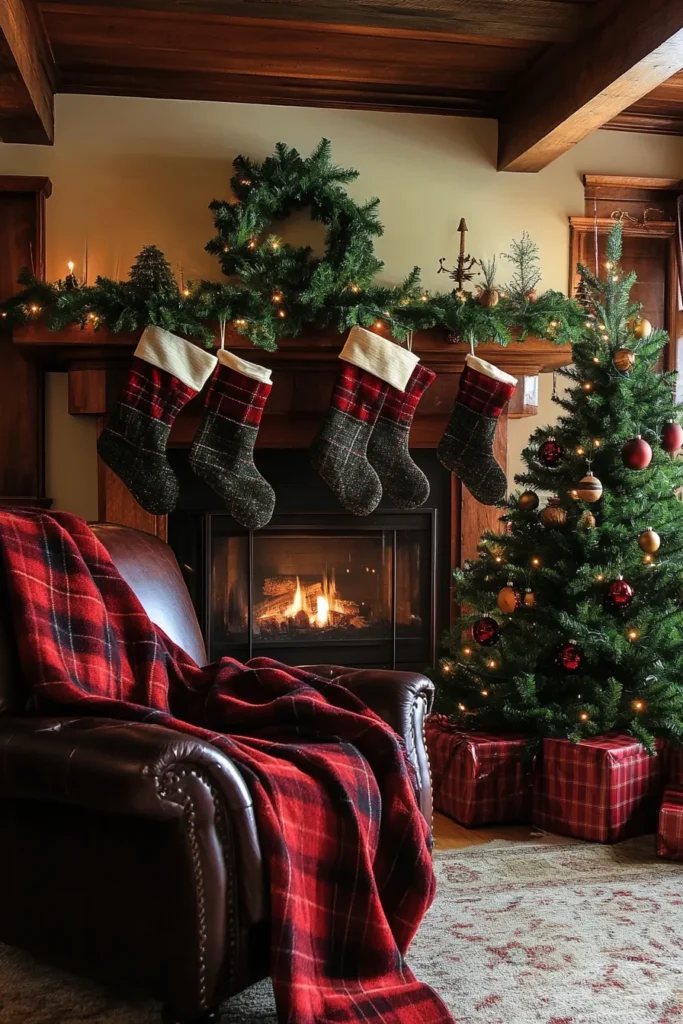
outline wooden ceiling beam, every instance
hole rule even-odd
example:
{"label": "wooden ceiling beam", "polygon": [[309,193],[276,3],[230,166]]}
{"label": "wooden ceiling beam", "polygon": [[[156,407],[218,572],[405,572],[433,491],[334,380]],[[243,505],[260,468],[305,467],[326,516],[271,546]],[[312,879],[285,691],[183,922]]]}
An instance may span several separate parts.
{"label": "wooden ceiling beam", "polygon": [[[586,4],[565,0],[451,0],[372,0],[360,3],[356,0],[117,0],[115,7],[178,14],[220,15],[270,20],[340,24],[452,35],[526,40],[532,42],[569,41],[580,35],[585,25]],[[93,0],[71,0],[71,7],[94,7]],[[52,0],[41,0],[41,6],[48,11],[54,6]],[[101,0],[103,7],[108,0]]]}
{"label": "wooden ceiling beam", "polygon": [[595,13],[598,21],[576,45],[553,45],[525,72],[499,115],[498,170],[534,172],[546,166],[596,129],[601,127],[683,68],[683,0],[623,0],[615,6],[614,0],[604,0]]}
{"label": "wooden ceiling beam", "polygon": [[0,0],[0,140],[9,143],[52,144],[54,140],[54,110],[55,68],[51,50],[40,14],[32,0]]}

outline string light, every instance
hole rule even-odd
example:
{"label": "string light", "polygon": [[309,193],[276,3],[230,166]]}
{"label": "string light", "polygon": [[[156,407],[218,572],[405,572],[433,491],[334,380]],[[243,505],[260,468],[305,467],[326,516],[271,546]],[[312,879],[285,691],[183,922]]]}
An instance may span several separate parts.
{"label": "string light", "polygon": [[421,301],[423,302],[427,302],[429,298],[429,297],[428,293],[425,293],[421,295]]}
{"label": "string light", "polygon": [[541,563],[541,558],[538,556],[533,556],[531,559],[531,565],[535,567],[540,567]]}
{"label": "string light", "polygon": [[442,665],[442,671],[447,674],[451,672],[452,668],[450,662],[444,662]]}
{"label": "string light", "polygon": [[632,702],[632,706],[634,710],[639,712],[645,710],[645,703],[642,699],[637,699]]}
{"label": "string light", "polygon": [[554,329],[555,328],[558,326],[558,322],[556,320],[552,320],[549,324],[549,327]]}
{"label": "string light", "polygon": [[639,637],[639,631],[634,627],[630,627],[627,632],[627,637],[631,642],[635,642]]}
{"label": "string light", "polygon": [[578,499],[579,496],[578,491],[579,490],[573,489],[572,488],[569,492],[570,496],[575,499]]}
{"label": "string light", "polygon": [[593,387],[592,383],[588,381],[586,381],[582,386],[584,391],[588,392],[592,391]]}
{"label": "string light", "polygon": [[360,288],[357,284],[353,283],[350,286],[350,290],[354,293],[359,293],[361,289]]}
{"label": "string light", "polygon": [[242,327],[247,325],[247,320],[242,318],[238,318],[240,319],[235,319],[234,322],[235,326]]}
{"label": "string light", "polygon": [[7,313],[6,312],[2,312],[0,315],[2,318],[6,318],[7,317]]}
{"label": "string light", "polygon": [[472,655],[472,649],[469,647],[465,647],[463,650],[463,654],[468,657]]}
{"label": "string light", "polygon": [[593,439],[592,443],[595,448],[596,448],[600,447],[601,443],[601,439]]}
{"label": "string light", "polygon": [[277,292],[272,295],[272,300],[270,300],[274,303],[280,303],[283,299],[283,294],[279,292]]}
{"label": "string light", "polygon": [[256,248],[256,241],[253,239],[251,239],[248,244],[248,248],[252,249]]}
{"label": "string light", "polygon": [[599,357],[595,356],[594,356],[592,360],[594,364],[599,364],[600,362],[600,361]]}
{"label": "string light", "polygon": [[491,659],[487,664],[489,669],[493,670],[497,668],[497,663],[495,660]]}
{"label": "string light", "polygon": [[458,705],[459,710],[462,712],[466,711],[466,708],[464,704],[460,703]]}
{"label": "string light", "polygon": [[579,716],[580,720],[585,722],[589,721],[590,717],[588,713],[589,712],[584,711],[582,712],[581,712]]}
{"label": "string light", "polygon": [[586,328],[590,328],[592,326],[590,320],[586,320],[588,321],[585,321],[584,325]]}
{"label": "string light", "polygon": [[285,310],[279,308],[278,313],[278,317],[282,319],[286,318],[287,315]]}
{"label": "string light", "polygon": [[191,293],[189,288],[185,287],[184,289],[183,287],[182,293],[184,297],[189,297]]}
{"label": "string light", "polygon": [[482,689],[481,691],[481,695],[486,698],[489,694],[489,691],[485,689]]}
{"label": "string light", "polygon": [[280,246],[280,242],[278,240],[274,240],[271,244],[272,249],[275,251],[279,250]]}
{"label": "string light", "polygon": [[383,325],[382,321],[377,321],[375,322],[373,326],[374,326],[375,330],[379,330],[383,328],[384,325]]}
{"label": "string light", "polygon": [[609,270],[612,268],[612,264],[610,261],[606,261],[605,266],[605,268]]}
{"label": "string light", "polygon": [[501,564],[503,561],[503,557],[499,555],[495,556],[494,560],[497,564]]}
{"label": "string light", "polygon": [[74,269],[75,265],[73,261],[69,261],[67,262],[67,266],[69,273],[69,274],[73,274]]}
{"label": "string light", "polygon": [[250,186],[252,183],[250,179],[243,178],[240,183],[244,186]]}
{"label": "string light", "polygon": [[34,304],[30,306],[30,311],[35,314],[39,312],[40,311],[40,307],[38,305]]}
{"label": "string light", "polygon": [[225,254],[226,253],[230,251],[230,247],[226,245],[223,250]]}
{"label": "string light", "polygon": [[603,331],[605,330],[605,326],[603,323],[599,323],[598,325],[599,329]]}
{"label": "string light", "polygon": [[576,450],[576,454],[580,456],[585,455],[585,450],[583,447],[579,446]]}
{"label": "string light", "polygon": [[597,574],[595,578],[596,582],[603,582],[605,577],[604,576],[604,575],[600,573],[601,574]]}
{"label": "string light", "polygon": [[654,560],[653,555],[651,554],[646,554],[645,556],[644,554],[642,561],[646,564],[652,564]]}

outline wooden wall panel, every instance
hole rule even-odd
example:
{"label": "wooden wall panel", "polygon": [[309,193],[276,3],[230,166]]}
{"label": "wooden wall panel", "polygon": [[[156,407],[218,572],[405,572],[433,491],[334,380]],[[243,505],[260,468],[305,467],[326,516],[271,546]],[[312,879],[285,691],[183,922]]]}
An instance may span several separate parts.
{"label": "wooden wall panel", "polygon": [[[0,501],[16,503],[44,503],[44,499],[43,372],[37,363],[14,347],[11,330],[0,321],[0,439]],[[44,273],[44,230],[45,200],[50,192],[50,182],[43,178],[0,177],[0,300],[15,293],[17,277],[22,266],[29,265],[40,275]]]}

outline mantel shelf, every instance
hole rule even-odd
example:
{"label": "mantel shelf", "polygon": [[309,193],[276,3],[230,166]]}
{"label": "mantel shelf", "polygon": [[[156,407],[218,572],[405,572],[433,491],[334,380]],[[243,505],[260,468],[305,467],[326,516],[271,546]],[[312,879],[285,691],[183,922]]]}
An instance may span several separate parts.
{"label": "mantel shelf", "polygon": [[[139,333],[113,333],[109,330],[73,327],[60,332],[51,332],[39,323],[31,323],[15,328],[13,338],[14,344],[26,354],[30,353],[53,366],[100,365],[121,361],[129,357],[139,338]],[[226,331],[225,344],[228,349],[245,354],[274,369],[320,368],[334,363],[343,344],[343,336],[335,330],[307,330],[295,338],[284,338],[276,352],[266,352],[256,347],[229,324]],[[528,338],[522,343],[514,343],[505,348],[494,344],[483,344],[476,347],[478,356],[517,376],[534,376],[567,365],[571,360],[571,348],[535,338]],[[424,363],[440,373],[458,374],[462,372],[469,347],[464,343],[455,344],[448,342],[442,329],[414,332],[413,347]]]}

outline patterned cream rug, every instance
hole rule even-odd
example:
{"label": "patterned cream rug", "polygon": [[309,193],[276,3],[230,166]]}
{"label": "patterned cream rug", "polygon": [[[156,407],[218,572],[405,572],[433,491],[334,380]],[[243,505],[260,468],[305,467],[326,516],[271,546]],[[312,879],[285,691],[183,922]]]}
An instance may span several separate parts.
{"label": "patterned cream rug", "polygon": [[[655,859],[652,839],[638,840],[611,848],[549,839],[528,843],[499,842],[435,854],[440,891],[408,956],[416,975],[434,985],[452,1009],[457,1024],[683,1024],[683,866]],[[0,946],[0,1023],[10,1024],[159,1024],[159,1007],[150,1002],[127,1003],[98,987],[40,965],[24,954]],[[275,1024],[270,985],[262,983],[225,1006],[221,1024]]]}

